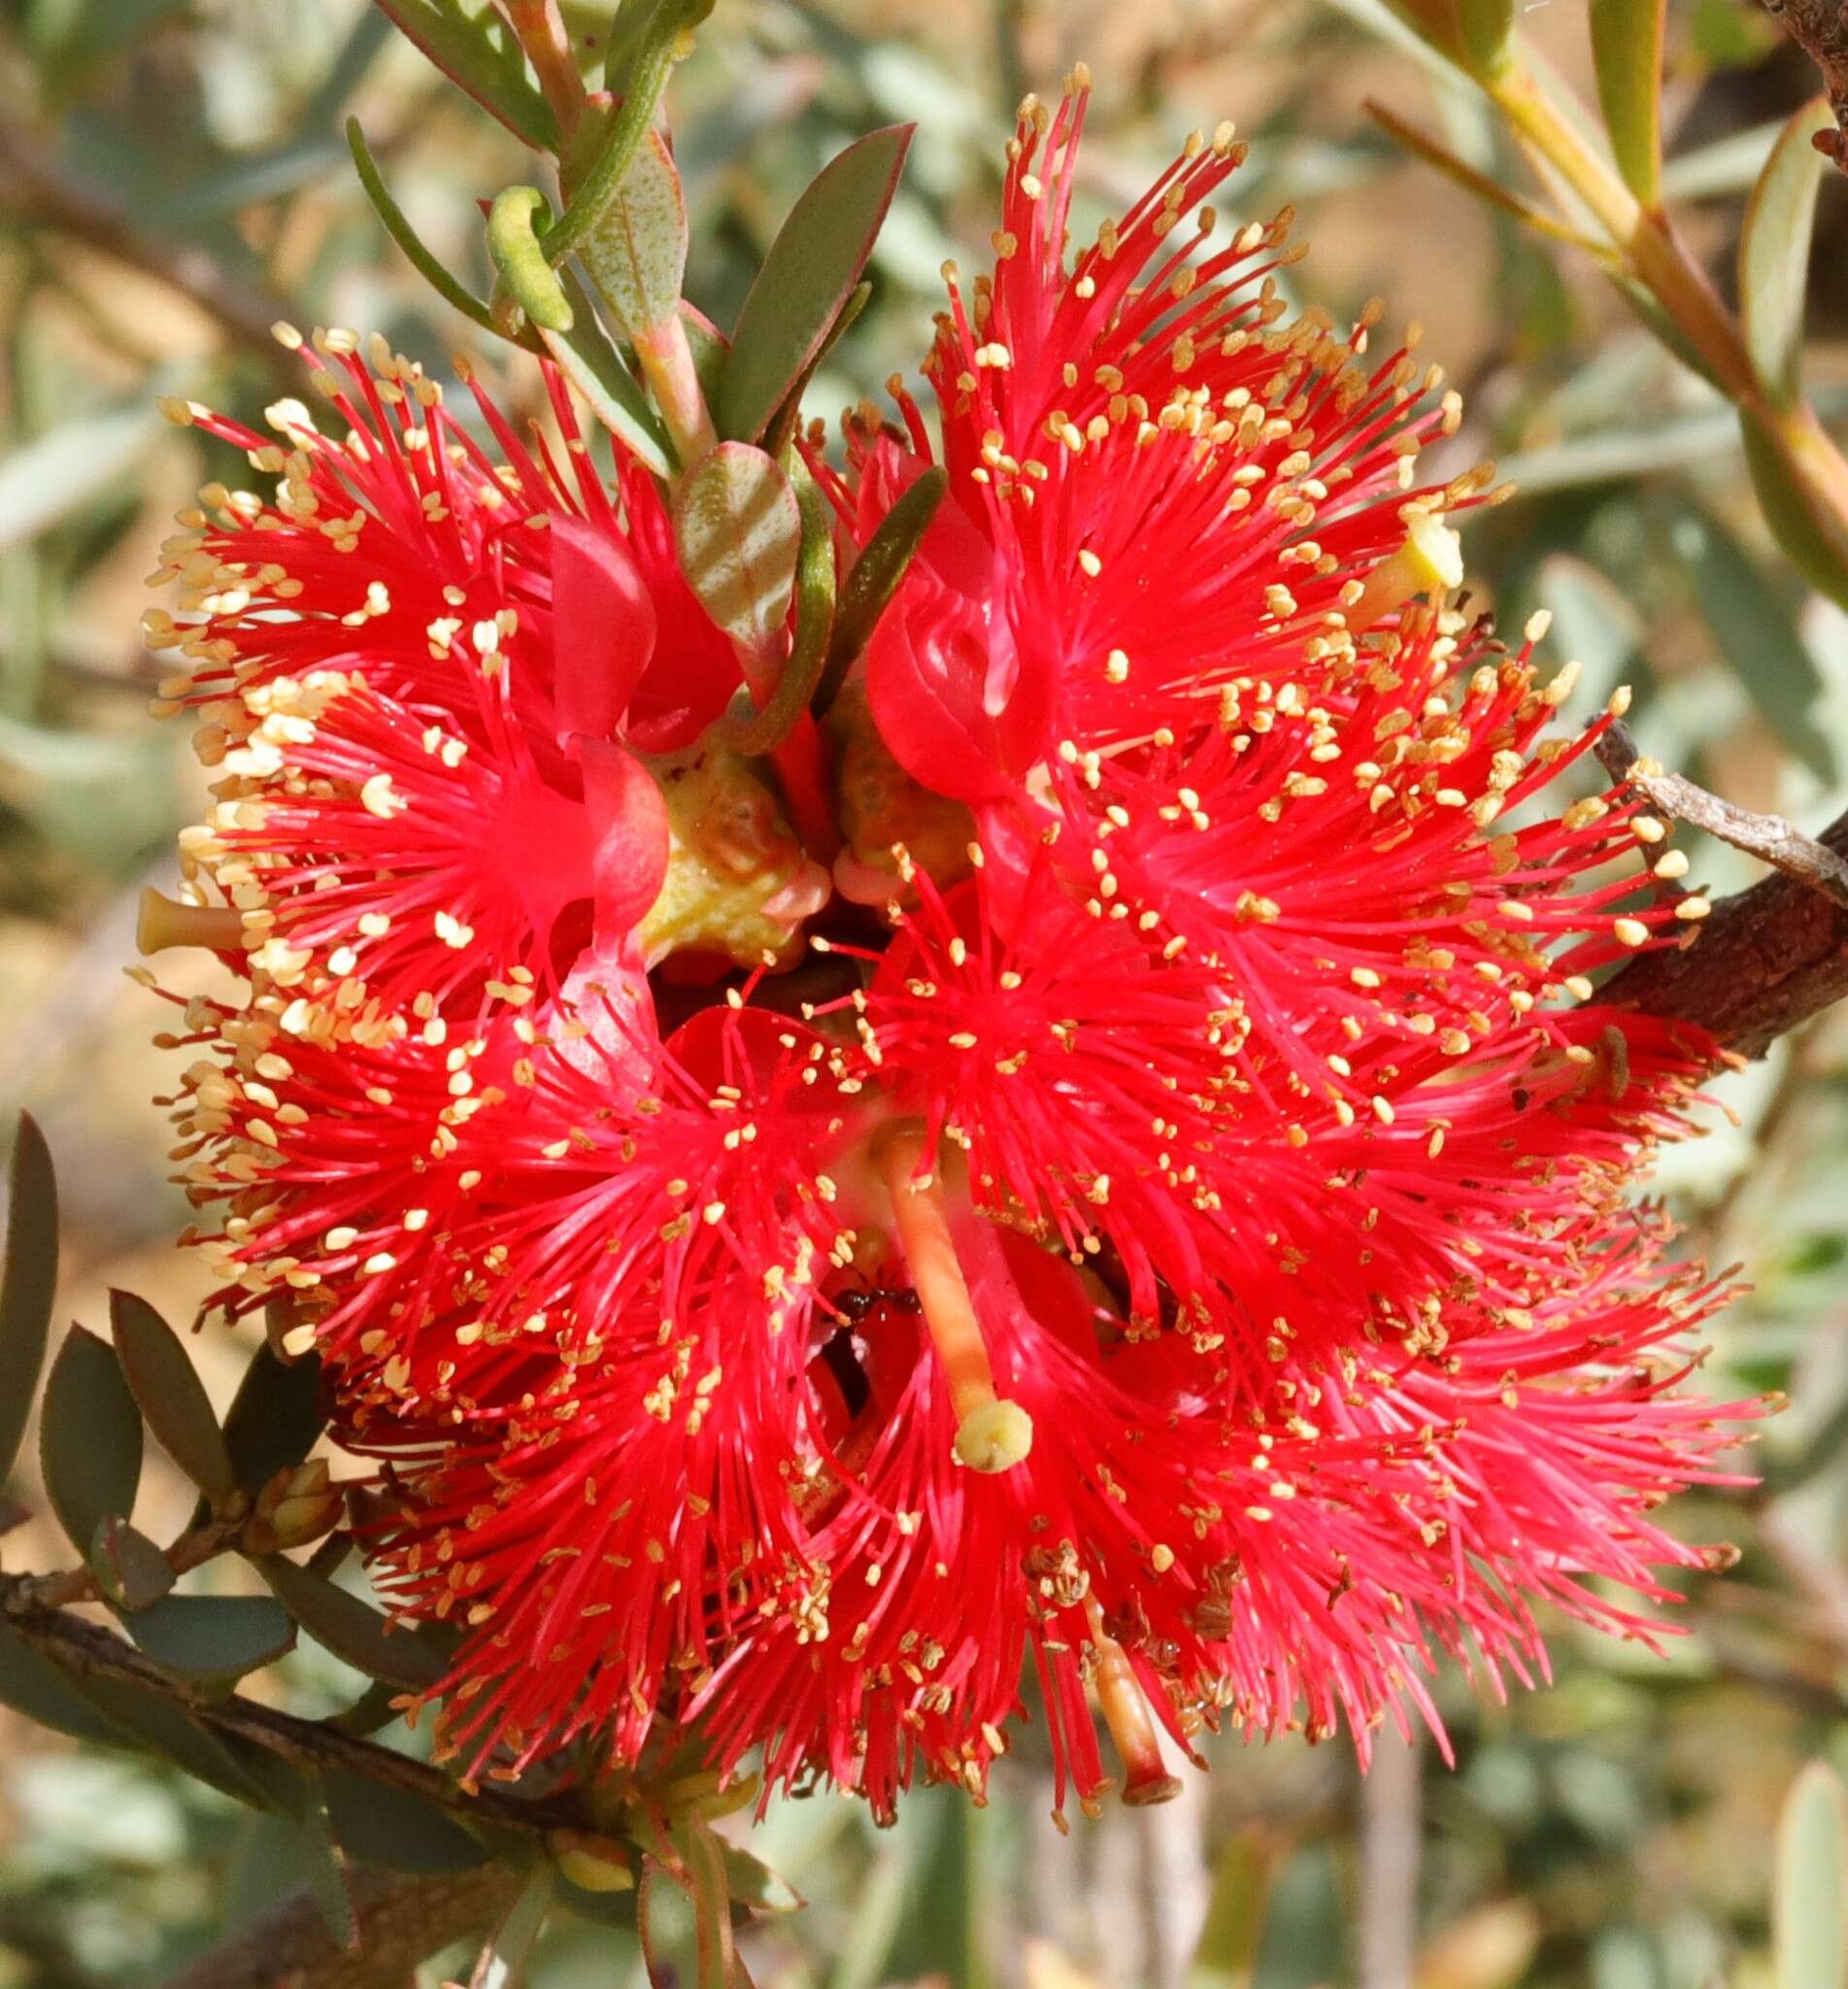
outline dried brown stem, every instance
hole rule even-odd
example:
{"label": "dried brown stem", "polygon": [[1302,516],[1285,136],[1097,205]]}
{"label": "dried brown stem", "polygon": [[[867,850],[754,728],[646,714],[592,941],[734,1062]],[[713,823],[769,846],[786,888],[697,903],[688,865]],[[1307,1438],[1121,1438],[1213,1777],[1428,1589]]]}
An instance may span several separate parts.
{"label": "dried brown stem", "polygon": [[1848,910],[1848,861],[1827,845],[1800,832],[1782,817],[1743,809],[1715,795],[1641,755],[1626,725],[1616,722],[1603,733],[1594,751],[1614,781],[1629,783],[1663,815],[1688,823],[1759,859]]}
{"label": "dried brown stem", "polygon": [[1844,173],[1848,173],[1848,0],[1763,0],[1767,12],[1780,21],[1792,40],[1804,50],[1821,73],[1828,99],[1836,118],[1836,129],[1817,132],[1813,140],[1817,150],[1830,156]]}

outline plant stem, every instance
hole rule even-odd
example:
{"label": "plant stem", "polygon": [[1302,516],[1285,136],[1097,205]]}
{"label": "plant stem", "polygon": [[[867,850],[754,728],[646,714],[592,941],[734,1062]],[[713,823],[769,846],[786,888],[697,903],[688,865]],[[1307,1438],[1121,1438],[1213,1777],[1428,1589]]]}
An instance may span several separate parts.
{"label": "plant stem", "polygon": [[1848,525],[1848,465],[1809,405],[1780,408],[1764,391],[1754,372],[1739,326],[1704,274],[1684,250],[1664,213],[1646,208],[1562,112],[1526,68],[1517,63],[1481,80],[1481,85],[1529,151],[1553,170],[1603,225],[1635,280],[1645,287],[1699,354],[1726,394],[1766,431],[1794,477],[1818,494]]}
{"label": "plant stem", "polygon": [[548,104],[556,118],[562,140],[568,141],[586,103],[584,85],[556,0],[500,0],[517,40],[531,62]]}

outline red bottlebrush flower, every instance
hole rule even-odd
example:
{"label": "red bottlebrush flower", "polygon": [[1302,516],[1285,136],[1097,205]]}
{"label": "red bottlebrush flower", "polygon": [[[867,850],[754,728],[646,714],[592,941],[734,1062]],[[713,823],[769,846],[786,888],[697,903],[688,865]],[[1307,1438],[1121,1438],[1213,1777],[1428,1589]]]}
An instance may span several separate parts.
{"label": "red bottlebrush flower", "polygon": [[[905,584],[825,716],[837,825],[804,851],[718,717],[740,676],[680,580],[653,484],[595,479],[554,385],[572,478],[493,423],[503,466],[447,427],[402,361],[355,378],[352,444],[319,443],[291,416],[279,507],[219,495],[172,561],[204,619],[187,630],[209,755],[229,755],[218,815],[186,848],[226,900],[176,916],[251,974],[241,1002],[185,1004],[181,1159],[195,1202],[229,1204],[211,1248],[233,1309],[283,1287],[329,1359],[342,1437],[382,1464],[392,1498],[366,1547],[396,1608],[463,1625],[442,1742],[471,1771],[513,1772],[570,1742],[614,1765],[691,1732],[727,1774],[760,1757],[769,1785],[831,1778],[886,1812],[919,1772],[981,1789],[1035,1673],[1061,1772],[1088,1804],[1106,1782],[1095,1706],[1138,1802],[1172,1792],[1167,1755],[1216,1725],[1256,1735],[1435,1716],[1427,1680],[1446,1653],[1501,1686],[1545,1671],[1539,1603],[1630,1635],[1655,1634],[1607,1585],[1666,1600],[1665,1570],[1705,1563],[1650,1517],[1667,1494],[1720,1477],[1726,1415],[1683,1392],[1694,1328],[1722,1298],[1627,1198],[1657,1139],[1676,1134],[1714,1047],[1696,1032],[1599,1002],[1589,974],[1705,908],[1663,890],[1686,867],[1630,800],[1561,793],[1586,745],[1547,735],[1563,693],[1450,603],[1455,545],[1441,521],[1481,484],[1416,485],[1417,446],[1453,421],[1401,350],[1374,368],[1320,316],[1281,322],[1282,225],[1245,227],[1217,252],[1200,203],[1239,161],[1229,134],[1197,146],[1066,272],[1063,250],[1083,96],[1025,114],[1011,156],[995,276],[952,302],[927,369],[942,402],[949,492]],[[909,403],[906,435],[854,433],[847,477],[815,466],[860,543],[930,455]],[[446,587],[470,639],[427,633]]]}

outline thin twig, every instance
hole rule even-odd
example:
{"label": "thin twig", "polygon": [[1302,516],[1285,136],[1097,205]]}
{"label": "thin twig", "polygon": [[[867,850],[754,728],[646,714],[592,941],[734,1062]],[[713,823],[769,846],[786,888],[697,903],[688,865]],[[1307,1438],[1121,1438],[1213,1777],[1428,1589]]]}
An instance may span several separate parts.
{"label": "thin twig", "polygon": [[1747,810],[1711,793],[1641,754],[1626,725],[1614,722],[1598,740],[1594,751],[1613,780],[1630,785],[1663,814],[1696,826],[1803,882],[1843,908],[1848,908],[1848,861],[1828,846],[1800,832],[1782,817]]}

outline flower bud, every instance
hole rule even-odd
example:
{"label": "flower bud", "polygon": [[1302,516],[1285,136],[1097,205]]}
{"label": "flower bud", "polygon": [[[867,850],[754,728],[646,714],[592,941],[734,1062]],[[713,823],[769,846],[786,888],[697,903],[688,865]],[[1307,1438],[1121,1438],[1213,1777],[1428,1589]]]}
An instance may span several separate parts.
{"label": "flower bud", "polygon": [[343,1492],[332,1483],[326,1460],[319,1458],[278,1470],[258,1494],[252,1531],[261,1529],[265,1546],[281,1549],[306,1544],[332,1530],[343,1510]]}

